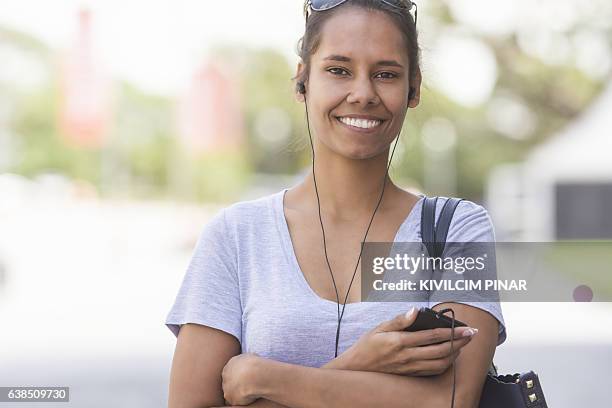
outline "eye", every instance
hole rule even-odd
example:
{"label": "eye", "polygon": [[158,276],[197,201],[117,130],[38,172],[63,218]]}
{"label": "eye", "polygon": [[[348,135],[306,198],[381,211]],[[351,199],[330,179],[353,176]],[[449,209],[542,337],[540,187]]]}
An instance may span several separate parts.
{"label": "eye", "polygon": [[397,75],[395,73],[391,72],[382,72],[378,75],[391,75],[388,77],[382,77],[382,79],[392,79],[397,78]]}
{"label": "eye", "polygon": [[327,71],[335,75],[339,75],[338,72],[339,71],[348,72],[345,69],[341,68],[334,67],[327,70]]}

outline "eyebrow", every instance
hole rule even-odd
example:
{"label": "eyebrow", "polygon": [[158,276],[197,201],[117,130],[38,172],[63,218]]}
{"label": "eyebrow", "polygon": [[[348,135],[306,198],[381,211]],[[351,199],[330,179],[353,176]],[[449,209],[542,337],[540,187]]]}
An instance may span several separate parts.
{"label": "eyebrow", "polygon": [[[401,64],[394,60],[382,60],[375,63],[375,66],[393,66],[401,68],[405,68]],[[351,58],[345,56],[339,55],[333,54],[335,55],[330,55],[324,58],[323,60],[339,61],[344,62],[352,62]]]}

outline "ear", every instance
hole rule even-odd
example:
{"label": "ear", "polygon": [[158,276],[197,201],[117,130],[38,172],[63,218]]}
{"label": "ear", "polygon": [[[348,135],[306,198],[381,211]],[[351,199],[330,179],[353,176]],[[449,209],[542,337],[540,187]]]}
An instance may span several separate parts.
{"label": "ear", "polygon": [[[297,63],[296,77],[298,77],[299,78],[302,74],[304,70],[304,65],[301,61]],[[296,100],[299,102],[303,102],[305,101],[304,96],[305,95],[301,94],[294,89],[294,91],[296,96]]]}
{"label": "ear", "polygon": [[409,105],[407,105],[411,108],[416,108],[418,105],[420,101],[420,91],[422,79],[421,72],[420,68],[417,68],[417,72],[412,77],[410,81],[410,87],[413,87],[416,91],[414,97],[409,101]]}

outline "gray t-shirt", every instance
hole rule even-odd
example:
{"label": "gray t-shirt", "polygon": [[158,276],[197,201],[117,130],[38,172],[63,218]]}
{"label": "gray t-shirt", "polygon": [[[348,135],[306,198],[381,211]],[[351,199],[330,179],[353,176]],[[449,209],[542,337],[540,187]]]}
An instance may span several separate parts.
{"label": "gray t-shirt", "polygon": [[[283,209],[285,190],[254,200],[238,202],[220,211],[205,225],[199,238],[175,301],[166,319],[166,325],[177,337],[181,324],[196,323],[224,331],[236,337],[241,345],[242,352],[254,352],[265,358],[304,366],[319,367],[333,359],[337,321],[337,304],[318,296],[307,283],[300,269],[295,255]],[[436,302],[360,302],[347,304],[342,321],[338,353],[340,354],[354,343],[360,336],[380,323],[408,310],[412,306],[435,306]],[[494,242],[494,232],[486,209],[470,201],[463,201],[458,205],[446,240],[457,242]],[[420,242],[421,198],[399,228],[394,242]],[[500,322],[498,345],[506,340],[506,331],[500,304],[495,302],[462,302],[486,310]],[[438,199],[436,218],[440,212],[446,197]]]}

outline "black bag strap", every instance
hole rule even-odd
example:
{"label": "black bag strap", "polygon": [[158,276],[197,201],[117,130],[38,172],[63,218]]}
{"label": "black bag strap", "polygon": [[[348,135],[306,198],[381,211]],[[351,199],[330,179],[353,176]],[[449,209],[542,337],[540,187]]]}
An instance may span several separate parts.
{"label": "black bag strap", "polygon": [[422,241],[426,248],[429,256],[434,256],[435,248],[434,250],[435,238],[435,212],[437,201],[437,197],[425,197],[422,204],[421,215],[421,235]]}
{"label": "black bag strap", "polygon": [[440,257],[443,253],[452,218],[458,205],[463,200],[458,198],[450,198],[446,200],[442,209],[436,226],[435,218],[436,208],[438,197],[425,197],[422,204],[421,225],[421,234],[422,240],[430,256],[435,257]]}
{"label": "black bag strap", "polygon": [[436,227],[434,236],[436,244],[436,248],[438,256],[441,256],[444,250],[445,245],[451,222],[456,209],[458,205],[462,200],[457,198],[448,198],[443,207]]}

